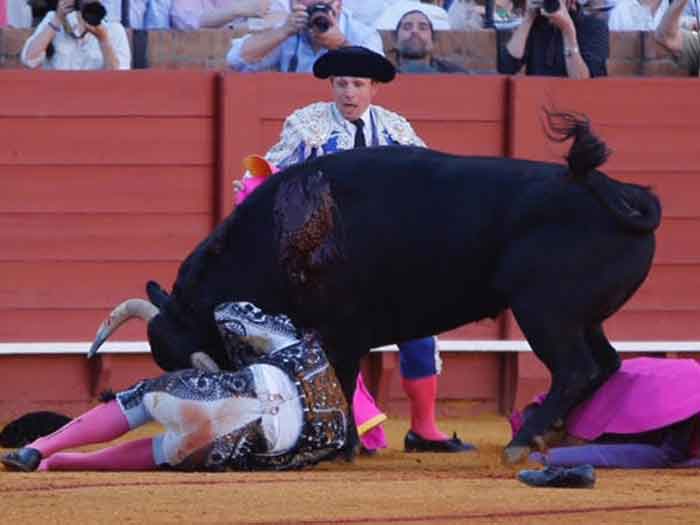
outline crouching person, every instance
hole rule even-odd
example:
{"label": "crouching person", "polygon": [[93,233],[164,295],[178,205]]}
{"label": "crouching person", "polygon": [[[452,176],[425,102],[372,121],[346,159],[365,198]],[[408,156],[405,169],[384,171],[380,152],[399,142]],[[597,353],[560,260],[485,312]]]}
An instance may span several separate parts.
{"label": "crouching person", "polygon": [[[332,457],[345,445],[348,408],[334,372],[316,338],[311,334],[298,332],[286,316],[268,316],[250,303],[226,303],[216,308],[215,318],[230,357],[240,366],[234,372],[211,372],[195,369],[182,370],[139,382],[131,388],[117,393],[115,398],[89,411],[58,430],[2,457],[2,463],[11,470],[29,471],[74,470],[151,470],[161,468],[184,470],[284,470],[304,467]],[[110,441],[150,421],[157,421],[165,427],[165,432],[154,437],[131,441],[90,453],[69,453],[60,451],[79,446]]]}

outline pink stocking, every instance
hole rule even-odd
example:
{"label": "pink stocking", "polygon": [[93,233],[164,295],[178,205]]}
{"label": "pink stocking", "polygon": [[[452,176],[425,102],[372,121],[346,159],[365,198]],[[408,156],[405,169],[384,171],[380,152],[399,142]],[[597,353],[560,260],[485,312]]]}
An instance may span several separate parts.
{"label": "pink stocking", "polygon": [[130,430],[127,418],[115,399],[107,403],[99,405],[68,423],[52,434],[40,438],[27,446],[38,450],[45,459],[58,451],[79,446],[110,441],[124,434]]}
{"label": "pink stocking", "polygon": [[152,438],[145,438],[131,441],[94,452],[84,453],[56,453],[41,461],[38,470],[43,471],[74,470],[97,471],[123,471],[154,470],[156,466],[153,456],[152,443]]}
{"label": "pink stocking", "polygon": [[402,385],[410,400],[411,424],[411,430],[423,438],[430,440],[446,440],[449,438],[437,428],[435,416],[435,405],[437,394],[437,375],[430,376],[418,379],[412,379],[402,378]]}

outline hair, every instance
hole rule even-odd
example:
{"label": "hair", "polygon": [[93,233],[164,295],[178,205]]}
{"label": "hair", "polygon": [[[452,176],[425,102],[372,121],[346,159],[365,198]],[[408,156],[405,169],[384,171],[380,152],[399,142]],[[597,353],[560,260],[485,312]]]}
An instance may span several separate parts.
{"label": "hair", "polygon": [[430,18],[426,13],[419,9],[413,9],[403,14],[399,20],[395,29],[395,37],[397,37],[399,30],[404,19],[406,16],[417,13],[421,14],[425,17],[428,22],[430,29],[431,33],[431,37],[434,41],[436,37],[433,24]]}

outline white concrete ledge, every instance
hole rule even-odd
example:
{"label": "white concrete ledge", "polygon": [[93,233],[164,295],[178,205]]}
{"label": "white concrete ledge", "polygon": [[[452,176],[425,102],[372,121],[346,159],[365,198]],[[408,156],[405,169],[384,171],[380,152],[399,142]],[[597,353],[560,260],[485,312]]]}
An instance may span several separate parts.
{"label": "white concrete ledge", "polygon": [[[86,354],[92,342],[7,342],[0,344],[0,355],[72,354]],[[526,352],[531,351],[528,343],[523,340],[453,340],[439,339],[439,346],[441,351],[450,352]],[[643,353],[666,352],[700,352],[700,341],[612,341],[613,346],[620,352],[636,352]],[[134,354],[151,352],[146,341],[137,341],[123,342],[115,341],[105,343],[98,352],[102,354]],[[372,349],[376,352],[388,351],[393,352],[398,351],[398,347],[394,344]]]}

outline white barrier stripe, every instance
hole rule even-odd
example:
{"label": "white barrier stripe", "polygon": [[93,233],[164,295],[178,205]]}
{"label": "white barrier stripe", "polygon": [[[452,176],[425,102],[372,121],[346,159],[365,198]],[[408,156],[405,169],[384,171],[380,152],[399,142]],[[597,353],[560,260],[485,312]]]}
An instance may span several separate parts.
{"label": "white barrier stripe", "polygon": [[[17,342],[0,343],[0,355],[72,354],[86,354],[92,342]],[[439,346],[441,351],[452,352],[524,352],[531,351],[528,343],[523,340],[453,340],[439,339]],[[620,352],[636,352],[643,353],[666,352],[700,352],[700,341],[612,341],[613,346]],[[98,352],[102,354],[127,354],[150,353],[149,344],[145,341],[137,341],[123,342],[116,341],[104,343]],[[389,351],[394,353],[399,348],[395,345],[388,345],[371,350],[375,352]]]}

